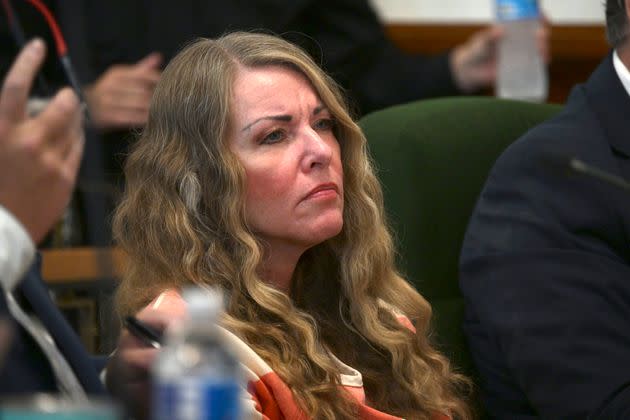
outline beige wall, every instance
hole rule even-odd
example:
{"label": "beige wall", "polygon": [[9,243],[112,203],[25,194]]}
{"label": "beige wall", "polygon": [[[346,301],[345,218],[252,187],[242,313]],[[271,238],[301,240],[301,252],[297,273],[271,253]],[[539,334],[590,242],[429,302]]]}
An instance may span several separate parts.
{"label": "beige wall", "polygon": [[[494,0],[369,0],[387,23],[430,23],[443,22],[466,23],[483,23],[492,21]],[[604,23],[603,0],[539,0],[543,9],[553,24],[567,25],[586,24],[584,25],[600,24]]]}

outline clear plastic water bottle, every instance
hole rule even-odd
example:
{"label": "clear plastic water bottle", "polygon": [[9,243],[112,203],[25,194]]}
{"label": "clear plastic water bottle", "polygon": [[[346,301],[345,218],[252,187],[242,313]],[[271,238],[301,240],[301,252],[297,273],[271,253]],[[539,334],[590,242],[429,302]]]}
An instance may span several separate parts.
{"label": "clear plastic water bottle", "polygon": [[546,100],[548,92],[548,78],[545,64],[538,48],[536,37],[536,32],[541,24],[540,13],[537,0],[496,0],[497,19],[504,28],[504,38],[499,42],[498,55],[498,69],[496,90],[498,97],[542,102]]}
{"label": "clear plastic water bottle", "polygon": [[231,420],[240,418],[239,395],[241,391],[241,376],[239,364],[221,342],[217,333],[217,320],[223,308],[222,294],[199,288],[184,289],[183,298],[187,302],[188,316],[186,321],[167,331],[166,342],[157,357],[152,370],[153,387],[152,404],[152,418],[162,420],[195,420],[212,419]]}

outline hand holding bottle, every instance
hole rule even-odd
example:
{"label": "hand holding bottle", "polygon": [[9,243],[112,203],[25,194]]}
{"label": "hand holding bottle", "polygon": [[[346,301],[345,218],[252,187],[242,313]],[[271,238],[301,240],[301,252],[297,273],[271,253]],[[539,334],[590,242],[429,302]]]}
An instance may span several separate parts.
{"label": "hand holding bottle", "polygon": [[497,18],[502,27],[504,32],[498,47],[496,93],[498,97],[539,102],[546,100],[548,92],[548,79],[544,53],[541,54],[536,37],[537,32],[544,26],[537,0],[496,0]]}
{"label": "hand holding bottle", "polygon": [[[464,43],[456,47],[453,51],[450,58],[452,72],[456,83],[463,92],[469,93],[494,86],[497,81],[498,73],[498,49],[505,36],[505,30],[502,25],[496,24],[476,32]],[[535,33],[535,39],[537,51],[545,64],[550,61],[550,49],[549,45],[551,32],[551,27],[549,22],[543,14]]]}

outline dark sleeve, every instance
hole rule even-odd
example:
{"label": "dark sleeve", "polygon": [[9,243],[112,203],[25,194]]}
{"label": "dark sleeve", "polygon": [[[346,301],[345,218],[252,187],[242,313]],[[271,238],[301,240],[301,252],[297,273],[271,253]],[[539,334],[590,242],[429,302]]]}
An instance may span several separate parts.
{"label": "dark sleeve", "polygon": [[99,355],[93,355],[95,356],[91,356],[92,363],[97,374],[100,375],[100,374],[106,366],[108,362],[109,358],[109,356]]}
{"label": "dark sleeve", "polygon": [[90,42],[93,50],[97,52],[92,59],[92,67],[97,74],[113,63],[130,63],[155,50],[163,52],[167,61],[187,42],[199,36],[214,37],[236,30],[260,30],[279,35],[303,47],[348,91],[354,105],[363,113],[391,105],[428,97],[455,95],[459,93],[451,74],[448,53],[435,57],[426,57],[403,54],[386,38],[382,24],[367,0],[255,0],[232,0],[228,2],[213,2],[194,0],[175,2],[164,0],[111,0],[106,2],[87,0],[90,4],[88,14]]}
{"label": "dark sleeve", "polygon": [[374,11],[366,0],[337,0],[328,2],[308,2],[287,29],[307,34],[312,40],[304,40],[303,46],[316,57],[320,57],[321,64],[341,85],[347,89],[362,114],[392,105],[430,97],[455,95],[460,93],[456,86],[450,69],[448,52],[434,58],[406,54],[401,51],[386,38],[382,24]]}
{"label": "dark sleeve", "polygon": [[[341,85],[348,91],[352,107],[362,114],[392,105],[430,97],[456,95],[460,93],[452,77],[448,52],[432,57],[405,54],[386,38],[382,24],[367,0],[296,0],[289,2],[282,0],[241,0],[238,16],[227,14],[225,22],[241,22],[231,28],[249,29],[266,28],[301,46],[308,51],[323,68]],[[250,20],[256,15],[256,25]]]}
{"label": "dark sleeve", "polygon": [[[630,202],[623,192],[586,178],[571,177],[547,167],[544,163],[550,153],[568,156],[577,155],[600,167],[613,171],[615,166],[614,158],[606,145],[580,148],[582,139],[596,137],[596,133],[550,133],[547,137],[541,130],[509,149],[494,168],[472,217],[462,250],[460,285],[467,304],[466,330],[475,361],[480,372],[489,412],[500,418],[515,418],[527,414],[539,418],[627,418],[630,413],[630,267],[628,263],[627,222],[626,215]],[[569,139],[564,146],[556,140],[562,137]]]}
{"label": "dark sleeve", "polygon": [[[20,326],[11,315],[5,297],[4,289],[0,288],[0,320],[11,329],[10,341],[1,344],[7,347],[0,363],[0,398],[15,395],[21,395],[37,393],[53,393],[58,391],[53,371],[46,357],[29,333]],[[34,265],[30,270],[35,270]]]}

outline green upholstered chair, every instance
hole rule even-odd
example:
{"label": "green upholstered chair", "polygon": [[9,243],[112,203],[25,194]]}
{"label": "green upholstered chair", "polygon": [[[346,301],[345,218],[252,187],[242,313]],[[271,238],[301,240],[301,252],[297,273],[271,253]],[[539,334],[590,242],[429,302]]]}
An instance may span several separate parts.
{"label": "green upholstered chair", "polygon": [[387,212],[394,232],[399,254],[399,266],[407,278],[432,305],[434,314],[433,325],[434,341],[460,371],[474,378],[475,374],[461,326],[464,312],[463,302],[458,285],[458,262],[461,244],[470,215],[490,169],[500,154],[508,145],[534,126],[549,118],[561,109],[559,105],[539,104],[504,100],[488,97],[459,97],[419,101],[378,111],[361,118],[360,125],[366,134],[370,151],[383,187]]}

